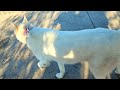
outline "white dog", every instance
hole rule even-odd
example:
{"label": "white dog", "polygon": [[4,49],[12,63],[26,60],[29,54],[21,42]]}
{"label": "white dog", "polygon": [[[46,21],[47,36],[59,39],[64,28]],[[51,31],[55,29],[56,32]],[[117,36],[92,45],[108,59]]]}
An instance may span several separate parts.
{"label": "white dog", "polygon": [[[39,67],[42,68],[47,67],[50,63],[52,60],[57,62],[60,70],[60,73],[57,73],[56,76],[58,78],[63,78],[63,77],[65,73],[65,69],[64,64],[73,64],[78,63],[81,61],[88,61],[90,69],[96,79],[105,79],[107,75],[109,75],[112,71],[114,69],[118,66],[120,66],[120,31],[112,30],[105,28],[88,29],[79,31],[58,31],[46,28],[35,27],[30,24],[27,20],[25,16],[24,15],[24,19],[22,23],[16,26],[16,30],[14,31],[16,36],[19,41],[25,44],[29,47],[40,62],[38,64]],[[119,67],[116,72],[119,73],[120,73]]]}

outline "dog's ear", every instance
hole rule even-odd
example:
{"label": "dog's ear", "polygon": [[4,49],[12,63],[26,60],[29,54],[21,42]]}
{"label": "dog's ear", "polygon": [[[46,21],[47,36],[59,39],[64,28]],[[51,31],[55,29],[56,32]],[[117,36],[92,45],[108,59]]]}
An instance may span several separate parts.
{"label": "dog's ear", "polygon": [[28,21],[25,15],[24,16],[22,23],[27,24],[28,24]]}

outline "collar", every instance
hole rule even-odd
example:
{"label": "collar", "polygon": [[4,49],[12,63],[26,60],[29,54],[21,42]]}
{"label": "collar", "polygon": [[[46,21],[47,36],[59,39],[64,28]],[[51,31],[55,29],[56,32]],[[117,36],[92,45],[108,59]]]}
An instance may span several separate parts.
{"label": "collar", "polygon": [[27,45],[27,40],[29,36],[30,31],[34,28],[27,29],[29,28],[27,28],[25,32],[26,36],[26,43]]}

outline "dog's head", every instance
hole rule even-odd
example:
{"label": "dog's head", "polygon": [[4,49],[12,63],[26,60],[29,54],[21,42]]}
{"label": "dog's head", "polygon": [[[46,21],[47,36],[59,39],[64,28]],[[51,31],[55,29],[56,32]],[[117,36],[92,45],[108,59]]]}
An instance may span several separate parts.
{"label": "dog's head", "polygon": [[23,20],[22,23],[21,23],[18,25],[12,23],[15,29],[14,32],[17,39],[21,42],[25,44],[26,44],[26,38],[29,30],[33,27],[28,21],[26,17],[25,15]]}

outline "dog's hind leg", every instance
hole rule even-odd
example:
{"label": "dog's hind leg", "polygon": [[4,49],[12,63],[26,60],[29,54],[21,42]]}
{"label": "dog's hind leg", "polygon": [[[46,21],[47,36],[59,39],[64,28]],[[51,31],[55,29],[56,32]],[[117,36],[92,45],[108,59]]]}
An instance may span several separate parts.
{"label": "dog's hind leg", "polygon": [[106,79],[106,75],[104,74],[102,74],[104,73],[100,71],[102,70],[89,66],[90,69],[92,73],[96,80],[97,79]]}
{"label": "dog's hind leg", "polygon": [[114,64],[112,67],[111,62],[106,62],[108,63],[104,62],[106,63],[99,63],[99,65],[96,61],[96,65],[94,64],[90,65],[92,64],[89,65],[91,71],[96,79],[111,79],[110,74],[112,71],[114,67]]}
{"label": "dog's hind leg", "polygon": [[119,64],[116,68],[115,72],[118,78],[120,79],[120,66]]}
{"label": "dog's hind leg", "polygon": [[89,60],[89,66],[90,70],[95,78],[98,79],[106,79],[107,74],[108,75],[106,71],[106,67],[103,62],[104,62],[104,59],[100,56],[95,55],[97,56],[90,59],[92,60]]}
{"label": "dog's hind leg", "polygon": [[118,66],[117,67],[115,71],[116,74],[120,74],[120,65]]}
{"label": "dog's hind leg", "polygon": [[64,77],[65,72],[65,68],[63,63],[58,62],[58,68],[59,66],[60,73],[58,73],[57,72],[56,77],[60,79]]}

